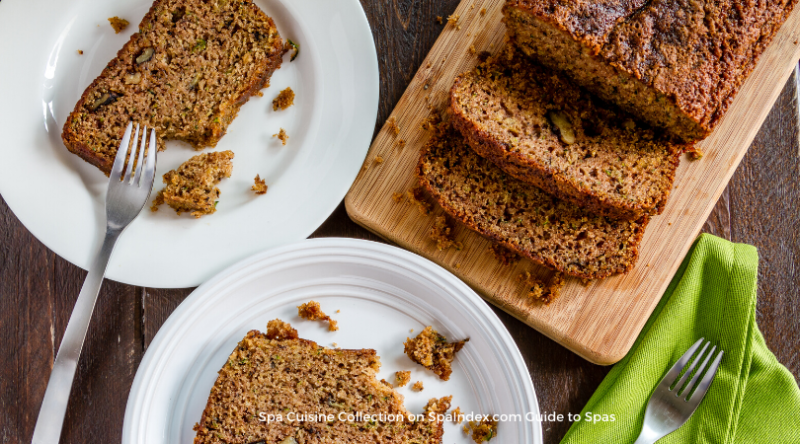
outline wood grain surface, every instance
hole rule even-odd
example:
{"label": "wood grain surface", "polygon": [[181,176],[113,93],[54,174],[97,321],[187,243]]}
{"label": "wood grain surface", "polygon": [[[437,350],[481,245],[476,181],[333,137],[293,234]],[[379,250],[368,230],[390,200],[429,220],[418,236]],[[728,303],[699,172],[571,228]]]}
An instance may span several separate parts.
{"label": "wood grain surface", "polygon": [[447,106],[449,92],[455,76],[473,67],[478,62],[477,51],[499,52],[505,33],[501,10],[504,3],[490,0],[462,0],[455,13],[459,21],[447,25],[389,118],[400,129],[397,135],[388,122],[374,140],[364,166],[345,200],[348,213],[354,221],[394,243],[432,260],[462,279],[489,301],[588,360],[600,364],[614,364],[627,353],[710,214],[800,57],[800,7],[793,12],[763,54],[719,125],[711,135],[696,145],[706,154],[701,160],[689,161],[687,155],[677,171],[674,187],[663,214],[652,218],[639,246],[640,260],[628,273],[586,283],[570,278],[554,303],[546,305],[528,298],[528,285],[518,277],[527,272],[547,279],[552,272],[526,258],[511,266],[502,264],[490,250],[491,241],[459,224],[452,232],[463,248],[440,251],[429,235],[435,219],[446,213],[438,207],[426,215],[413,211],[408,199],[398,202],[392,195],[405,193],[417,185],[416,169],[420,149],[431,135],[419,127],[425,119]]}
{"label": "wood grain surface", "polygon": [[[770,348],[795,377],[800,379],[800,273],[798,269],[800,220],[800,150],[795,83],[786,86],[703,229],[731,240],[757,245],[760,253],[758,323]],[[28,232],[0,198],[0,404],[0,444],[29,443],[54,356],[86,273],[53,254]],[[192,289],[161,290],[128,286],[108,281],[104,283],[76,376],[61,443],[119,443],[124,410],[134,373],[149,343],[167,317]],[[378,51],[381,74],[381,99],[378,121],[382,123],[393,109],[443,28],[434,18],[451,14],[459,2],[454,0],[363,0]],[[528,365],[542,411],[562,413],[578,413],[610,368],[587,362],[503,311],[494,308],[515,339]],[[379,240],[375,236],[352,222],[341,205],[314,236],[340,236]],[[570,425],[563,422],[544,424],[544,443],[558,443]]]}

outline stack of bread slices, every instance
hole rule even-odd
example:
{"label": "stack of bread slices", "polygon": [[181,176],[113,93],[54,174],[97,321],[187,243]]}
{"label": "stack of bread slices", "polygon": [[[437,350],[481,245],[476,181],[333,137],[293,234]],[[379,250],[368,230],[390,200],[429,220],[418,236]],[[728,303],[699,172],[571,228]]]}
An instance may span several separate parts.
{"label": "stack of bread slices", "polygon": [[[451,89],[449,108],[435,134],[422,151],[417,171],[421,185],[446,212],[464,225],[519,254],[559,272],[586,279],[597,279],[629,271],[637,261],[639,245],[650,218],[661,213],[667,203],[682,152],[712,131],[770,39],[796,2],[767,1],[769,8],[755,11],[756,6],[741,6],[737,11],[759,22],[764,31],[754,38],[751,25],[729,19],[733,4],[721,5],[705,20],[720,27],[694,28],[673,18],[675,28],[660,29],[654,22],[665,2],[644,3],[638,8],[591,8],[589,2],[507,0],[503,11],[508,32],[506,48],[494,56],[484,56],[476,68],[457,77]],[[693,16],[692,5],[678,6],[685,15]],[[733,39],[740,44],[734,47],[724,43]],[[709,57],[715,50],[724,57]]]}

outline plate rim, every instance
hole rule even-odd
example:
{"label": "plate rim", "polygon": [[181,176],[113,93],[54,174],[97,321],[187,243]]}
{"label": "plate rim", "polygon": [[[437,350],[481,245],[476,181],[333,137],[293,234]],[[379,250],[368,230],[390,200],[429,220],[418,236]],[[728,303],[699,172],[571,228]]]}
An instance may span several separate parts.
{"label": "plate rim", "polygon": [[[463,301],[469,304],[475,313],[481,315],[492,330],[486,333],[507,347],[506,356],[514,367],[512,373],[518,377],[518,382],[526,392],[522,401],[537,414],[541,412],[532,378],[517,343],[500,319],[491,308],[472,288],[445,269],[432,261],[401,248],[375,241],[350,238],[330,237],[303,240],[263,251],[250,256],[224,269],[198,287],[181,302],[162,325],[147,348],[139,364],[127,399],[123,423],[122,444],[131,444],[132,423],[136,408],[142,398],[151,379],[145,372],[151,370],[161,356],[156,354],[162,348],[168,346],[171,334],[180,329],[182,318],[191,315],[194,306],[203,303],[206,299],[213,298],[220,285],[243,270],[265,261],[274,260],[284,255],[291,255],[303,250],[310,255],[316,250],[340,249],[350,255],[362,257],[378,254],[388,263],[421,267],[430,272],[430,276],[456,289]],[[543,442],[541,422],[531,420],[534,444]]]}

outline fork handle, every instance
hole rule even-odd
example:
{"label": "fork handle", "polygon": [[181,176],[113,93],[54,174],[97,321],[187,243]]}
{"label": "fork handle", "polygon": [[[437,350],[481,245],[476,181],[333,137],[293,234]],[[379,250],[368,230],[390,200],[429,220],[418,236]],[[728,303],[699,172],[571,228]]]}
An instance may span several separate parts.
{"label": "fork handle", "polygon": [[106,232],[103,244],[90,268],[72,312],[54,362],[32,438],[32,444],[58,444],[60,437],[71,388],[84,341],[111,253],[121,230],[108,227]]}
{"label": "fork handle", "polygon": [[650,429],[647,425],[643,425],[642,431],[637,439],[633,444],[653,444],[657,442],[661,438],[666,436]]}

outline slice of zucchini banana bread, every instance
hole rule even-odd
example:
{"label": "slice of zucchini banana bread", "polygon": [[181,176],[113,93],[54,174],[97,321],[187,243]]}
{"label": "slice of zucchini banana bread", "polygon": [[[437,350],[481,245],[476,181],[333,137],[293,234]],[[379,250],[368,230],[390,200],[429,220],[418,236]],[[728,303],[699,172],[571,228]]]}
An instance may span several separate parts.
{"label": "slice of zucchini banana bread", "polygon": [[500,55],[457,77],[451,90],[450,103],[454,125],[477,153],[493,162],[512,176],[535,185],[556,196],[601,215],[630,220],[638,219],[644,214],[657,214],[662,211],[671,190],[682,149],[649,129],[636,125],[630,117],[615,111],[566,79],[563,73],[549,70],[529,61],[524,55],[516,55],[510,45]]}
{"label": "slice of zucchini banana bread", "polygon": [[654,126],[664,128],[686,141],[701,139],[707,136],[725,113],[741,85],[753,69],[757,61],[798,0],[767,0],[756,2],[732,0],[713,1],[639,0],[570,1],[554,0],[508,0],[503,9],[508,35],[525,52],[551,67],[562,70],[603,99],[615,103]]}
{"label": "slice of zucchini banana bread", "polygon": [[159,149],[163,149],[165,140],[182,140],[199,149],[215,145],[248,98],[267,85],[274,70],[280,67],[285,48],[273,21],[250,0],[156,0],[140,24],[138,30],[85,91],[64,124],[62,138],[68,149],[108,174],[127,123],[131,121],[157,129]]}
{"label": "slice of zucchini banana bread", "polygon": [[626,272],[632,268],[638,256],[638,247],[649,219],[648,214],[636,221],[616,220],[593,214],[568,202],[556,198],[534,186],[514,178],[472,151],[460,133],[447,124],[442,124],[423,149],[417,170],[420,183],[445,211],[471,229],[536,262],[566,274],[582,278],[595,279]]}
{"label": "slice of zucchini banana bread", "polygon": [[431,444],[442,442],[443,424],[436,415],[445,413],[450,404],[450,397],[431,400],[426,407],[423,419],[411,419],[403,404],[403,396],[395,392],[390,385],[376,380],[381,361],[372,349],[352,350],[327,349],[311,341],[298,338],[297,331],[288,324],[277,319],[269,322],[266,334],[253,330],[239,343],[219,373],[200,421],[195,427],[196,435],[193,444],[307,443],[408,443]]}

